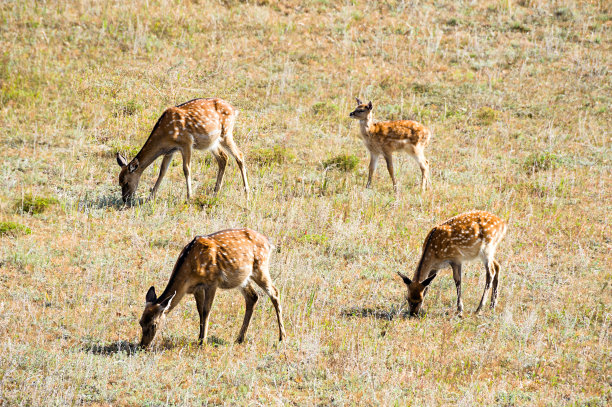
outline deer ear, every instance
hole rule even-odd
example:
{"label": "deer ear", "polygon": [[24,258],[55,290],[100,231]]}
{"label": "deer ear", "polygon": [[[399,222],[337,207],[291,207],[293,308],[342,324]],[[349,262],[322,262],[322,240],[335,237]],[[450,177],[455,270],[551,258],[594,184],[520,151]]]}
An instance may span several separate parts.
{"label": "deer ear", "polygon": [[130,163],[128,167],[128,171],[131,173],[135,171],[139,166],[139,162],[137,158],[134,158]]}
{"label": "deer ear", "polygon": [[355,99],[358,105],[361,105],[362,103],[362,102],[359,98],[355,97]]}
{"label": "deer ear", "polygon": [[154,303],[157,298],[155,291],[154,286],[151,286],[148,291],[146,295],[146,302],[149,303]]}
{"label": "deer ear", "polygon": [[437,275],[434,275],[430,277],[421,282],[421,284],[425,287],[426,287],[433,281],[436,276]]}
{"label": "deer ear", "polygon": [[406,285],[410,285],[412,282],[409,278],[400,272],[398,271],[397,273],[403,280]]}
{"label": "deer ear", "polygon": [[127,165],[127,161],[125,157],[123,157],[118,151],[116,157],[118,165],[121,167],[123,167]]}
{"label": "deer ear", "polygon": [[176,290],[173,295],[160,303],[159,305],[163,308],[163,311],[161,312],[166,312],[170,306],[173,299],[176,295]]}
{"label": "deer ear", "polygon": [[369,101],[368,106],[367,106],[370,111],[372,108],[372,103],[373,102]]}

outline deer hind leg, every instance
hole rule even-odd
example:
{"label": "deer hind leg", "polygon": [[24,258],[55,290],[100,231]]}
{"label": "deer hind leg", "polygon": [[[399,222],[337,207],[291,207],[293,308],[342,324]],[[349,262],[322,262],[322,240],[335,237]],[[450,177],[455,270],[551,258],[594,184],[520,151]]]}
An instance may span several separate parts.
{"label": "deer hind leg", "polygon": [[431,183],[429,177],[429,161],[425,158],[423,150],[420,148],[415,149],[415,155],[412,156],[418,164],[421,170],[422,176],[421,185],[421,189],[424,190],[430,187]]}
{"label": "deer hind leg", "polygon": [[493,279],[492,290],[490,308],[494,309],[496,305],[498,293],[498,279],[500,270],[500,266],[498,262],[494,260],[493,259],[494,274]]}
{"label": "deer hind leg", "polygon": [[282,318],[282,309],[279,300],[278,291],[272,283],[270,278],[266,270],[265,272],[253,277],[256,284],[260,286],[269,297],[275,309],[279,328],[279,341],[282,341],[286,336],[286,334]]}
{"label": "deer hind leg", "polygon": [[258,296],[256,292],[253,287],[252,283],[249,282],[241,291],[245,299],[246,307],[243,323],[236,342],[239,343],[243,343],[245,338],[246,333],[251,320],[255,304],[258,300]]}
{"label": "deer hind leg", "polygon": [[393,190],[397,193],[397,184],[396,179],[394,174],[393,159],[392,152],[386,152],[385,151],[384,156],[389,174],[392,181],[393,186]]}
{"label": "deer hind leg", "polygon": [[215,296],[216,291],[216,287],[209,287],[207,288],[201,287],[195,290],[194,295],[200,319],[200,323],[199,342],[201,344],[205,343],[207,337],[208,329],[208,321],[212,304]]}
{"label": "deer hind leg", "polygon": [[457,294],[457,313],[461,315],[463,311],[463,305],[461,295],[462,265],[461,263],[457,264],[453,263],[451,265],[453,272],[453,277],[455,282]]}
{"label": "deer hind leg", "polygon": [[217,162],[218,166],[218,170],[216,182],[214,189],[215,195],[219,191],[221,186],[225,170],[227,163],[228,157],[223,150],[217,147],[211,151]]}
{"label": "deer hind leg", "polygon": [[366,188],[370,188],[374,172],[375,172],[378,162],[380,155],[371,151],[370,152],[370,161],[368,171],[368,180],[366,186]]}
{"label": "deer hind leg", "polygon": [[192,147],[191,146],[187,146],[182,149],[183,165],[183,171],[186,179],[187,193],[187,198],[190,199],[192,195],[191,180],[191,176],[190,163],[191,159]]}
{"label": "deer hind leg", "polygon": [[484,264],[486,272],[486,279],[484,292],[479,305],[477,309],[476,308],[476,313],[479,313],[484,305],[486,304],[486,300],[487,294],[491,286],[492,278],[492,274],[490,270],[490,266],[493,262],[493,260],[487,258],[484,260]]}
{"label": "deer hind leg", "polygon": [[230,120],[224,124],[221,137],[221,144],[232,156],[236,161],[240,170],[244,186],[244,191],[248,199],[250,193],[247,179],[246,170],[244,163],[244,157],[241,151],[237,147],[233,139],[233,130],[235,122],[235,116]]}
{"label": "deer hind leg", "polygon": [[166,173],[170,163],[172,159],[173,153],[169,153],[164,156],[160,167],[160,172],[157,180],[152,190],[151,191],[149,200],[150,199],[154,199],[157,191]]}

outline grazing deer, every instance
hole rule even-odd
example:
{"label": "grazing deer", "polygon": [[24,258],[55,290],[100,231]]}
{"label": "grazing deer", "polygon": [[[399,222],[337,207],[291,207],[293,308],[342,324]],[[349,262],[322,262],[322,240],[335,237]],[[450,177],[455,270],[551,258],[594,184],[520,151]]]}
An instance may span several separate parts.
{"label": "grazing deer", "polygon": [[129,163],[121,154],[117,153],[117,162],[121,168],[119,176],[119,182],[122,189],[122,196],[124,203],[132,198],[137,188],[142,172],[160,156],[164,156],[161,164],[159,176],[151,192],[150,198],[154,198],[157,191],[165,175],[174,153],[179,150],[183,159],[183,169],[186,180],[188,200],[192,195],[190,162],[193,149],[208,150],[213,154],[219,166],[214,190],[215,194],[220,189],[228,157],[224,150],[230,153],[237,161],[242,177],[246,194],[248,200],[249,192],[246,171],[243,160],[243,155],[238,149],[234,142],[232,134],[238,111],[227,102],[221,99],[211,98],[207,99],[195,99],[174,107],[167,108],[155,125],[149,137],[140,151]]}
{"label": "grazing deer", "polygon": [[199,343],[205,343],[208,329],[208,319],[217,288],[226,289],[240,288],[246,302],[246,310],[242,326],[237,339],[238,344],[243,342],[258,296],[254,288],[253,282],[263,289],[270,298],[275,309],[279,327],[279,340],[282,341],[286,335],[282,319],[282,312],[278,292],[273,284],[269,274],[269,261],[273,246],[264,235],[250,229],[226,229],[206,236],[197,236],[184,248],[178,258],[168,283],[163,293],[157,298],[153,285],[147,292],[145,308],[140,321],[142,332],[141,347],[146,348],[152,341],[167,312],[173,309],[181,300],[185,294],[194,294],[200,319]]}
{"label": "grazing deer", "polygon": [[396,151],[406,151],[416,160],[420,167],[422,175],[421,189],[424,189],[430,185],[429,176],[429,163],[423,153],[430,140],[431,132],[423,125],[415,121],[405,120],[382,122],[374,122],[372,112],[372,101],[365,105],[356,97],[358,105],[354,111],[350,113],[350,117],[359,120],[362,139],[370,154],[370,159],[368,177],[366,188],[370,188],[374,172],[381,154],[385,158],[387,166],[393,185],[394,191],[397,192],[397,184],[394,173],[392,153]]}
{"label": "grazing deer", "polygon": [[480,312],[486,301],[486,297],[492,282],[493,286],[491,297],[491,309],[495,308],[497,297],[497,291],[500,266],[494,257],[498,245],[506,234],[507,224],[497,216],[483,211],[474,211],[458,215],[449,219],[431,230],[425,239],[421,258],[412,280],[403,274],[398,272],[408,289],[407,297],[411,315],[416,315],[420,309],[429,285],[436,276],[439,269],[448,263],[452,267],[457,293],[457,311],[460,315],[463,310],[463,304],[461,298],[461,279],[463,263],[480,257],[484,264],[486,272],[486,283],[484,292],[476,313]]}

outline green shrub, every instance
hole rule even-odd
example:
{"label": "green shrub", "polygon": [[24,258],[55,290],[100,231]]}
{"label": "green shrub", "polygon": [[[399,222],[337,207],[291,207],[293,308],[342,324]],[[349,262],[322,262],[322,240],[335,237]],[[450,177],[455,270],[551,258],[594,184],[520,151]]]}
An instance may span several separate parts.
{"label": "green shrub", "polygon": [[296,157],[293,151],[284,147],[278,145],[271,148],[261,148],[253,150],[249,153],[249,158],[256,162],[260,164],[266,165],[275,164],[283,164],[295,161]]}
{"label": "green shrub", "polygon": [[493,109],[489,107],[482,107],[476,112],[476,116],[480,124],[485,125],[489,125],[496,121],[500,115],[500,111]]}
{"label": "green shrub", "polygon": [[351,172],[355,170],[359,162],[359,158],[353,155],[342,154],[329,159],[323,162],[323,167],[326,169],[338,169],[345,172]]}
{"label": "green shrub", "polygon": [[13,222],[0,222],[0,236],[4,236],[6,235],[11,236],[15,236],[25,234],[31,234],[31,229],[23,225]]}
{"label": "green shrub", "polygon": [[35,196],[28,194],[23,197],[24,198],[18,200],[15,205],[17,210],[25,213],[38,214],[43,212],[49,207],[54,204],[58,204],[58,200],[54,198],[50,198]]}
{"label": "green shrub", "polygon": [[560,158],[556,154],[549,152],[542,152],[538,153],[534,153],[528,156],[525,160],[523,166],[526,171],[530,173],[534,173],[539,171],[544,170],[554,169],[558,167],[560,163]]}

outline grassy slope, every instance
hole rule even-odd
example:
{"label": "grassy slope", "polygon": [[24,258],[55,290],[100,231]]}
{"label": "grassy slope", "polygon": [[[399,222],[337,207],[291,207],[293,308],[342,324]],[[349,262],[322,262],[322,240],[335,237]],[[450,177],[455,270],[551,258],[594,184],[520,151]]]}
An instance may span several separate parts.
{"label": "grassy slope", "polygon": [[[508,405],[610,403],[610,322],[612,309],[610,243],[611,9],[602,2],[486,1],[478,2],[328,1],[248,2],[128,1],[110,5],[103,1],[38,2],[25,0],[0,3],[0,118],[3,159],[0,181],[0,221],[13,221],[31,228],[32,234],[0,236],[0,404],[166,405],[197,402],[251,404],[413,404]],[[261,297],[245,345],[233,346],[245,308],[239,292],[220,292],[213,307],[210,332],[218,346],[195,347],[198,327],[194,301],[189,297],[170,315],[155,352],[133,354],[119,350],[137,341],[145,290],[152,284],[162,290],[181,247],[195,235],[243,224],[268,234],[280,249],[273,259],[272,274],[281,293],[289,339],[279,346],[271,303]],[[246,206],[236,165],[231,162],[219,200],[209,199],[216,169],[210,155],[196,152],[193,173],[199,204],[186,205],[180,157],[176,157],[156,202],[128,209],[119,207],[115,151],[134,155],[165,107],[196,97],[222,96],[241,110],[234,138],[246,155],[254,199]],[[496,312],[456,319],[452,313],[456,290],[448,271],[435,281],[425,302],[429,312],[424,319],[384,318],[402,307],[404,288],[394,270],[412,272],[425,234],[438,221],[472,208],[489,210],[509,220],[510,230],[497,255],[502,263],[500,304]],[[348,115],[355,95],[374,101],[377,118],[414,118],[433,128],[434,136],[427,152],[432,168],[433,192],[420,194],[416,165],[406,156],[398,161],[401,196],[395,200],[383,165],[370,191],[364,190],[367,156]],[[464,304],[473,311],[484,284],[481,264],[468,266],[464,282]],[[320,163],[339,154],[356,154],[361,161],[356,172],[323,171]],[[59,200],[40,214],[30,214],[15,209],[27,194]],[[260,159],[274,147],[293,159],[279,165]],[[154,181],[159,162],[145,173],[139,191],[143,196]],[[526,169],[536,160],[549,158],[550,168],[534,172]]]}

